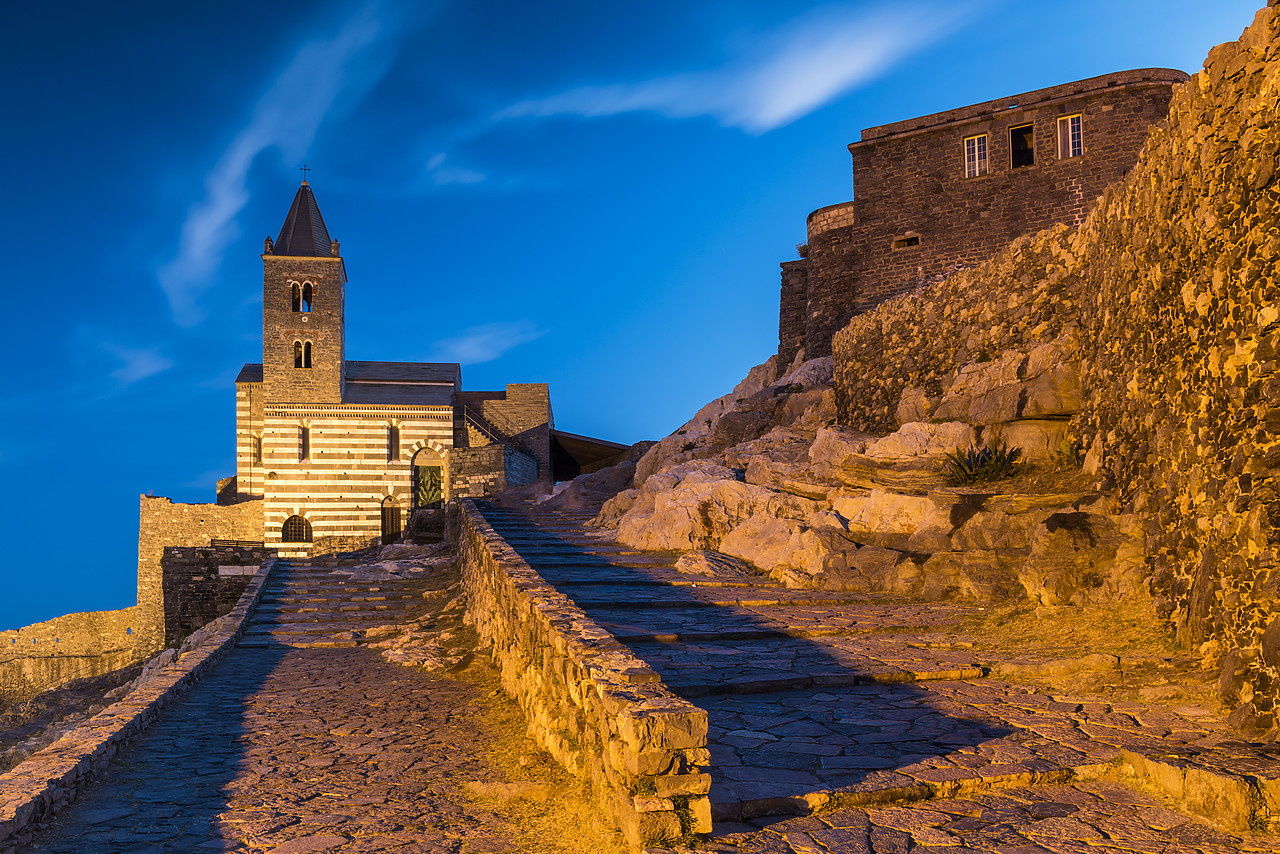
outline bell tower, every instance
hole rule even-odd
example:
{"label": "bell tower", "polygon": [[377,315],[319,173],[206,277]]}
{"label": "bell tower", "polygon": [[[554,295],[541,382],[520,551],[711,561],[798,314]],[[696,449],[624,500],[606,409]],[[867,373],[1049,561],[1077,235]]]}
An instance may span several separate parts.
{"label": "bell tower", "polygon": [[263,265],[263,392],[269,403],[341,403],[343,393],[345,350],[344,304],[346,275],[337,240],[331,240],[308,182],[303,180],[276,241],[264,240]]}

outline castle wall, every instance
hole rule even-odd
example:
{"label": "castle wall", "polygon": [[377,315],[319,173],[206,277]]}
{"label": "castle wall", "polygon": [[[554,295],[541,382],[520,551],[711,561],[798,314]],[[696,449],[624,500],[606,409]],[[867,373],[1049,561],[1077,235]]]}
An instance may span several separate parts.
{"label": "castle wall", "polygon": [[138,551],[138,605],[142,613],[141,626],[134,630],[142,634],[139,644],[150,652],[162,649],[168,635],[162,558],[166,547],[179,546],[208,547],[211,539],[262,541],[263,501],[248,501],[226,506],[213,504],[176,504],[167,498],[142,495],[140,501]]}
{"label": "castle wall", "polygon": [[134,664],[146,658],[154,651],[145,645],[144,616],[140,605],[118,610],[73,613],[14,630],[0,632],[0,696],[7,701],[25,699],[76,679],[102,675]]}
{"label": "castle wall", "polygon": [[[1150,127],[1166,116],[1172,84],[1186,78],[1181,72],[1149,69],[1109,75],[863,131],[863,139],[849,146],[853,161],[854,201],[817,210],[808,219],[808,265],[804,344],[807,358],[830,354],[830,338],[854,316],[896,295],[908,292],[985,260],[1014,239],[1057,223],[1078,225],[1107,185],[1120,178],[1133,163]],[[1058,156],[1058,118],[1081,115],[1084,153],[1073,157]],[[1010,129],[1029,124],[1034,129],[1035,164],[1013,168]],[[988,173],[965,178],[965,138],[986,134]],[[797,316],[794,293],[784,283],[781,316]],[[792,330],[784,341],[789,349],[797,336]]]}
{"label": "castle wall", "polygon": [[[419,448],[430,447],[441,453],[446,467],[446,499],[450,480],[448,454],[453,442],[453,416],[451,407],[352,405],[330,406],[268,403],[264,420],[264,461],[266,489],[262,537],[284,557],[313,553],[307,544],[282,544],[282,528],[288,516],[299,515],[311,522],[313,540],[337,538],[343,543],[368,542],[381,535],[381,504],[386,496],[394,497],[406,519],[411,501],[413,454]],[[394,460],[388,460],[388,428],[393,422],[400,427],[400,449]],[[309,459],[301,459],[301,426],[309,427]]]}
{"label": "castle wall", "polygon": [[1236,724],[1267,729],[1280,725],[1280,442],[1280,279],[1280,183],[1276,179],[1277,138],[1272,130],[1280,120],[1280,22],[1275,8],[1263,9],[1240,41],[1213,49],[1203,71],[1174,93],[1167,126],[1154,130],[1135,169],[1107,193],[1077,232],[1058,229],[1020,240],[987,263],[855,318],[833,340],[841,422],[884,433],[890,427],[905,387],[937,395],[948,371],[963,363],[997,357],[1003,349],[1068,334],[1077,342],[1085,404],[1070,426],[1085,453],[1085,469],[1146,527],[1148,583],[1170,632],[1220,672],[1219,688]]}
{"label": "castle wall", "polygon": [[535,482],[538,478],[538,464],[534,458],[509,446],[493,443],[484,446],[456,448],[451,452],[449,461],[451,497],[484,498],[495,496],[509,487],[523,486]]}
{"label": "castle wall", "polygon": [[779,316],[779,335],[778,362],[783,365],[789,365],[801,348],[805,346],[806,321],[809,296],[808,283],[808,273],[809,265],[807,259],[781,263],[781,292]]}

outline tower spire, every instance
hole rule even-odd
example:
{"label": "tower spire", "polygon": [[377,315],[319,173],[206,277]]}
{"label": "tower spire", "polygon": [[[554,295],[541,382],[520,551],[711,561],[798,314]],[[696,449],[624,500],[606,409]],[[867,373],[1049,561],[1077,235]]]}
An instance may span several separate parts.
{"label": "tower spire", "polygon": [[274,246],[272,254],[287,256],[310,256],[327,257],[333,255],[333,242],[325,225],[310,185],[304,180],[298,190]]}

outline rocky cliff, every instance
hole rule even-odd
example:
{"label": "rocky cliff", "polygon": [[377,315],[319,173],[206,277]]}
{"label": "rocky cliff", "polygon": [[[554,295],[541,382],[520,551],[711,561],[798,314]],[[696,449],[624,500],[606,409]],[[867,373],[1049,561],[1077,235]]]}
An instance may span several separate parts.
{"label": "rocky cliff", "polygon": [[[1135,170],[1108,191],[1078,231],[1058,227],[1018,241],[987,263],[889,302],[853,320],[834,340],[834,357],[786,367],[767,362],[638,460],[631,487],[605,503],[595,522],[635,547],[687,550],[682,563],[700,572],[765,572],[792,585],[995,602],[1023,601],[1043,609],[1078,608],[1101,619],[1118,606],[1142,608],[1222,673],[1218,685],[1238,724],[1280,736],[1276,711],[1280,690],[1280,574],[1275,567],[1280,539],[1280,411],[1271,404],[1280,394],[1280,279],[1280,186],[1275,177],[1280,138],[1280,15],[1267,7],[1237,42],[1215,47],[1201,72],[1176,91],[1167,123],[1153,130]],[[944,475],[946,453],[1001,443],[1021,449],[1026,465],[1010,479],[956,487]]]}

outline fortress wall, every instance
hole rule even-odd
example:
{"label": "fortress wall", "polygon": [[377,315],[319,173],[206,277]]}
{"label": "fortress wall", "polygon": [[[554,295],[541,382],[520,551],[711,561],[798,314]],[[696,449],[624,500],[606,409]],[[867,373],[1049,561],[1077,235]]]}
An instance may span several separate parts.
{"label": "fortress wall", "polygon": [[14,630],[0,632],[0,696],[7,700],[24,699],[79,678],[102,675],[134,664],[146,658],[151,652],[140,645],[143,614],[138,606],[118,610],[73,613]]}
{"label": "fortress wall", "polygon": [[500,672],[503,686],[525,711],[531,736],[573,774],[587,778],[634,848],[680,837],[683,831],[710,832],[710,776],[702,770],[711,761],[706,746],[707,713],[670,693],[653,670],[545,581],[496,534],[469,500],[458,509],[459,550],[470,617]]}
{"label": "fortress wall", "polygon": [[[1013,240],[1058,223],[1078,226],[1106,187],[1123,176],[1133,164],[1151,126],[1166,116],[1172,87],[1186,75],[1162,68],[1115,73],[864,131],[860,141],[851,144],[855,200],[814,211],[808,218],[808,303],[806,309],[805,349],[808,359],[830,354],[832,336],[857,314],[992,257]],[[1059,156],[1057,120],[1071,115],[1081,116],[1083,153],[1075,157]],[[1023,125],[1034,127],[1034,165],[1012,167],[1010,131]],[[965,137],[986,135],[989,172],[965,178]]]}
{"label": "fortress wall", "polygon": [[166,608],[162,558],[166,547],[177,546],[208,547],[211,539],[263,541],[263,504],[261,500],[247,501],[232,505],[198,504],[176,504],[167,498],[142,495],[140,499],[138,554],[138,604],[144,614],[142,642],[150,653],[163,648],[170,633],[166,628]]}
{"label": "fortress wall", "polygon": [[1175,91],[1167,124],[1152,132],[1136,168],[1112,188],[1075,234],[1060,228],[1018,241],[987,263],[854,319],[834,340],[838,400],[842,422],[881,433],[891,428],[904,387],[922,386],[935,395],[953,367],[1064,333],[1076,341],[1086,402],[1072,424],[1090,470],[1128,511],[1146,520],[1149,581],[1169,630],[1221,672],[1219,686],[1237,724],[1280,731],[1280,482],[1280,274],[1280,183],[1275,179],[1280,143],[1280,32],[1275,9],[1263,9],[1241,40],[1214,48],[1203,71]]}

